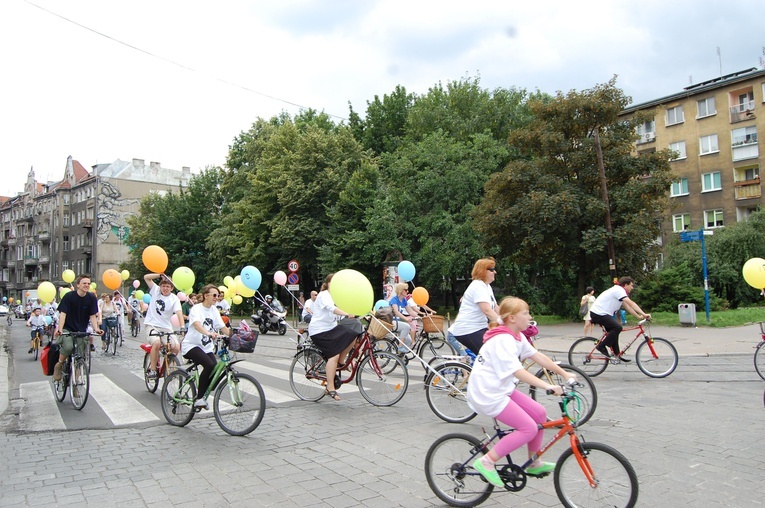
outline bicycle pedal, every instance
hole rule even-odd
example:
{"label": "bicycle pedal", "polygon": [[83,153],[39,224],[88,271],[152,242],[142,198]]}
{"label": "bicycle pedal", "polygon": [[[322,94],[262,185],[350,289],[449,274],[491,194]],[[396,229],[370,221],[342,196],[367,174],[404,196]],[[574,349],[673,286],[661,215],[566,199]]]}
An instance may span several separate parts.
{"label": "bicycle pedal", "polygon": [[548,472],[544,472],[542,473],[536,474],[532,474],[526,473],[527,476],[542,479],[540,478],[544,478],[550,475],[552,473]]}

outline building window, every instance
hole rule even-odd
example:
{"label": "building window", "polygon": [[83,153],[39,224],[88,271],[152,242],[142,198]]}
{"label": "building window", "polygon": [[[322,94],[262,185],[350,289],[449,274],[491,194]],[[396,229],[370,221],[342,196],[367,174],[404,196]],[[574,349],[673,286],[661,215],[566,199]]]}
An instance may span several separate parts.
{"label": "building window", "polygon": [[667,108],[666,121],[666,126],[668,126],[684,122],[684,117],[683,112],[682,105],[679,105],[672,108]]}
{"label": "building window", "polygon": [[70,250],[69,243],[69,237],[68,235],[64,235],[63,238],[63,249],[64,251],[68,251]]}
{"label": "building window", "polygon": [[687,214],[679,214],[673,215],[673,232],[679,232],[689,230],[691,225],[690,220],[690,214],[686,213]]}
{"label": "building window", "polygon": [[724,227],[723,216],[723,209],[716,209],[714,210],[708,210],[704,211],[705,224],[705,228],[708,229],[720,227]]}
{"label": "building window", "polygon": [[743,127],[745,128],[733,129],[731,132],[732,160],[735,161],[759,157],[758,138],[756,126]]}
{"label": "building window", "polygon": [[686,146],[685,141],[680,141],[673,143],[669,144],[669,149],[678,154],[674,157],[669,160],[680,160],[686,158]]}
{"label": "building window", "polygon": [[716,172],[707,173],[702,175],[702,192],[707,192],[721,190],[721,173],[718,171]]}
{"label": "building window", "polygon": [[63,226],[65,227],[69,227],[69,213],[64,213],[63,218]]}
{"label": "building window", "polygon": [[689,194],[688,185],[688,178],[682,178],[677,182],[673,182],[671,188],[671,197],[685,196]]}
{"label": "building window", "polygon": [[637,144],[652,142],[656,139],[655,121],[651,120],[638,125],[637,124],[636,131],[639,137]]}
{"label": "building window", "polygon": [[717,133],[712,135],[704,136],[699,138],[700,155],[704,155],[719,152],[718,139]]}
{"label": "building window", "polygon": [[714,97],[711,97],[697,101],[698,111],[697,118],[702,118],[716,114],[715,101]]}

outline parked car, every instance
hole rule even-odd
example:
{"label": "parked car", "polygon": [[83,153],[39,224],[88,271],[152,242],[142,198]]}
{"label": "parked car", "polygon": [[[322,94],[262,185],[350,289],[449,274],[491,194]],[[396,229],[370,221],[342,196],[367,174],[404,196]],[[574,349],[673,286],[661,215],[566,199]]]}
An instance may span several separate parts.
{"label": "parked car", "polygon": [[5,304],[0,304],[0,316],[5,316],[8,314],[9,310],[8,306],[4,305]]}

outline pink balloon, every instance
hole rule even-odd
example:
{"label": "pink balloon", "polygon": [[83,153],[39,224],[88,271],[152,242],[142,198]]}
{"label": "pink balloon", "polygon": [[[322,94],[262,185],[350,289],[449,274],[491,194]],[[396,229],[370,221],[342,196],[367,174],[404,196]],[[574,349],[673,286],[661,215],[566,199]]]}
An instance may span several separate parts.
{"label": "pink balloon", "polygon": [[137,279],[135,280],[134,280],[132,284],[135,289],[138,289],[139,285],[140,287],[140,283]]}
{"label": "pink balloon", "polygon": [[181,302],[185,302],[188,298],[186,294],[183,292],[179,292],[178,291],[177,296]]}
{"label": "pink balloon", "polygon": [[141,302],[141,310],[144,312],[146,312],[148,308],[148,304],[144,303],[146,302]]}
{"label": "pink balloon", "polygon": [[287,282],[287,276],[285,272],[280,270],[280,271],[275,272],[274,277],[274,282],[275,282],[279,285],[284,286]]}
{"label": "pink balloon", "polygon": [[171,324],[175,327],[177,328],[180,327],[180,323],[179,323],[177,315],[173,314],[171,318]]}

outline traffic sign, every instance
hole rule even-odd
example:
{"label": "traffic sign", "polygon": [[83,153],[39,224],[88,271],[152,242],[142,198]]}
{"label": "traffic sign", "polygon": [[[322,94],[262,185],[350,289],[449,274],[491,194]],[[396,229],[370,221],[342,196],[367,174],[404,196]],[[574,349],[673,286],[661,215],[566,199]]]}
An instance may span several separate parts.
{"label": "traffic sign", "polygon": [[294,284],[294,285],[291,284],[286,286],[288,291],[299,291],[299,286],[298,284]]}
{"label": "traffic sign", "polygon": [[297,260],[293,260],[289,261],[288,266],[289,271],[293,272],[297,272],[298,271],[300,266]]}
{"label": "traffic sign", "polygon": [[703,234],[699,229],[694,231],[683,231],[679,233],[679,238],[681,242],[688,242],[701,241]]}
{"label": "traffic sign", "polygon": [[287,280],[289,284],[298,284],[299,280],[299,277],[297,273],[292,272],[288,275]]}

